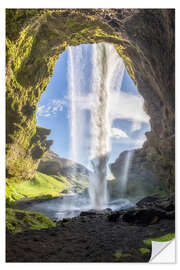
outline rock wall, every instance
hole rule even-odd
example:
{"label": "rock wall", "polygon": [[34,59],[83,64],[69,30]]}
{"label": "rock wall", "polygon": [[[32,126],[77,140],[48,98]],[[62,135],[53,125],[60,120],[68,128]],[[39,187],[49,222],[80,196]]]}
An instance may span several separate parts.
{"label": "rock wall", "polygon": [[[160,176],[160,172],[162,171],[161,162],[157,162],[157,154],[156,150],[147,143],[145,143],[142,149],[133,150],[133,154],[132,161],[130,165],[128,173],[127,186],[124,196],[126,197],[128,196],[135,199],[138,198],[142,198],[146,196],[151,195],[156,193],[164,195],[168,192],[167,183],[160,181],[161,177]],[[114,163],[110,164],[111,171],[115,177],[114,185],[118,187],[121,192],[121,180],[122,174],[126,161],[126,156],[129,151],[123,151],[119,156]],[[157,174],[157,164],[159,167],[159,171]],[[163,172],[164,174],[164,169]]]}
{"label": "rock wall", "polygon": [[157,151],[153,162],[153,169],[157,174],[160,161],[165,170],[161,174],[161,181],[167,184],[169,188],[173,189],[174,185],[174,78],[175,71],[174,58],[174,9],[82,9],[33,10],[7,9],[6,21],[7,49],[6,57],[7,61],[6,77],[7,103],[7,170],[8,176],[24,179],[30,179],[38,165],[33,162],[32,155],[31,141],[36,132],[36,118],[37,104],[42,93],[46,88],[53,71],[55,63],[61,53],[70,45],[74,46],[84,43],[107,42],[113,43],[118,52],[124,60],[127,70],[134,81],[145,100],[145,109],[151,118],[151,132],[147,133],[148,144]]}

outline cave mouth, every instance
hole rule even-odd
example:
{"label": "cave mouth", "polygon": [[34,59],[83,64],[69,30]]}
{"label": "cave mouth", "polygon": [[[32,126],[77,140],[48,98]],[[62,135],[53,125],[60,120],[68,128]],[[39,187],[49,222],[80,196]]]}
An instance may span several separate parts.
{"label": "cave mouth", "polygon": [[[122,151],[141,148],[146,139],[145,133],[151,130],[150,126],[149,117],[144,110],[144,100],[133,81],[130,77],[125,67],[124,62],[115,50],[113,45],[109,43],[98,43],[100,44],[83,44],[76,46],[70,47],[60,55],[54,69],[54,73],[50,80],[46,90],[42,93],[41,98],[37,106],[37,116],[36,114],[37,125],[51,129],[51,134],[47,137],[55,142],[50,148],[62,157],[73,160],[72,145],[72,137],[76,137],[77,143],[79,139],[83,145],[83,149],[76,149],[79,155],[75,161],[83,164],[89,166],[87,161],[89,158],[82,158],[84,154],[88,155],[89,144],[91,135],[90,130],[91,112],[95,98],[92,93],[92,88],[99,85],[93,85],[93,70],[101,69],[100,65],[97,69],[96,66],[101,57],[103,62],[104,60],[107,69],[107,76],[105,75],[103,79],[108,85],[104,87],[110,88],[109,94],[108,115],[108,120],[110,127],[109,135],[111,142],[114,154],[109,158],[109,163],[113,162]],[[107,60],[103,58],[101,44],[106,47]],[[99,46],[97,59],[93,60],[93,53],[97,46]],[[73,120],[78,127],[78,130],[71,130],[73,125]],[[100,77],[104,74],[99,74],[94,79],[100,82]],[[72,110],[76,110],[76,116],[72,116]],[[77,117],[81,117],[81,121],[77,123]],[[80,126],[84,127],[80,131]],[[89,128],[84,130],[87,125]],[[72,133],[70,132],[77,132],[78,134]],[[114,143],[116,147],[112,145]]]}
{"label": "cave mouth", "polygon": [[[112,180],[114,178],[108,167],[123,151],[130,151],[126,158],[125,167],[122,171],[118,181],[128,181],[128,171],[132,161],[134,149],[141,148],[145,140],[145,132],[150,130],[149,118],[144,111],[143,106],[144,102],[133,81],[129,76],[122,59],[118,54],[113,45],[108,43],[101,43],[97,44],[82,44],[78,46],[68,48],[59,58],[54,69],[54,74],[51,78],[46,91],[42,94],[40,102],[38,103],[37,118],[37,125],[45,127],[52,130],[50,137],[54,142],[50,149],[58,154],[61,159],[71,160],[75,164],[82,164],[92,172],[92,168],[98,175],[92,181],[90,176],[84,180],[88,182],[89,192],[85,195],[92,201],[91,208],[83,196],[83,204],[82,209],[96,208],[105,209],[110,203],[112,208],[116,209],[119,200],[119,204],[128,207],[127,199],[123,195],[125,184],[119,186],[119,197],[116,193],[116,202],[114,207],[111,199],[109,198],[107,180]],[[74,202],[65,200],[63,211],[63,218],[65,208],[69,211],[72,205],[76,207],[82,203],[82,198],[77,198]],[[75,165],[71,164],[71,173],[70,178],[79,177],[79,173]],[[73,194],[77,194],[77,190],[74,186],[68,193]],[[41,166],[42,162],[39,167],[41,172],[46,173],[47,168]],[[94,164],[101,162],[102,169],[97,172],[98,166]],[[52,171],[51,174],[57,174]],[[105,175],[103,171],[107,171]]]}

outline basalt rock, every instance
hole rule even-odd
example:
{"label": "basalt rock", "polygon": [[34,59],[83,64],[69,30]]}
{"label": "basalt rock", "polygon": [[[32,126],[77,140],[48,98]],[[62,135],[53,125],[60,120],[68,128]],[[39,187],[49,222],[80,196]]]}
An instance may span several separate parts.
{"label": "basalt rock", "polygon": [[153,224],[157,222],[161,219],[174,219],[175,217],[175,209],[174,202],[173,198],[160,198],[156,197],[148,196],[136,203],[137,208],[131,210],[127,210],[125,214],[122,216],[122,220],[125,222],[136,224],[148,225]]}
{"label": "basalt rock", "polygon": [[147,196],[149,197],[146,197],[137,202],[136,204],[138,207],[142,207],[151,205],[155,203],[159,200],[159,197],[151,196]]}
{"label": "basalt rock", "polygon": [[166,212],[164,211],[153,208],[150,208],[146,209],[141,209],[133,211],[129,211],[123,215],[122,220],[125,222],[136,224],[148,225],[153,224],[159,221],[160,219],[167,218]]}
{"label": "basalt rock", "polygon": [[121,216],[127,212],[125,211],[114,211],[114,212],[108,215],[107,218],[109,222],[115,222],[119,221],[120,216]]}
{"label": "basalt rock", "polygon": [[174,197],[159,198],[157,197],[149,196],[144,198],[135,204],[139,207],[155,207],[161,209],[165,211],[175,211],[175,204]]}
{"label": "basalt rock", "polygon": [[[39,141],[31,145],[32,138],[37,135],[36,120],[37,105],[41,95],[45,90],[52,75],[54,66],[60,54],[69,46],[74,46],[84,43],[108,42],[113,43],[117,51],[124,60],[128,73],[134,81],[145,101],[145,109],[151,120],[151,132],[147,133],[147,145],[156,150],[151,161],[151,166],[155,174],[159,173],[160,181],[170,190],[174,190],[174,83],[175,68],[174,61],[174,9],[63,9],[7,9],[6,20],[6,42],[7,46],[6,57],[6,89],[7,141],[7,172],[9,177],[15,177],[21,180],[32,178],[38,165],[38,159],[47,150],[40,151],[37,145],[41,148]],[[35,149],[38,154],[34,155],[31,149]]]}

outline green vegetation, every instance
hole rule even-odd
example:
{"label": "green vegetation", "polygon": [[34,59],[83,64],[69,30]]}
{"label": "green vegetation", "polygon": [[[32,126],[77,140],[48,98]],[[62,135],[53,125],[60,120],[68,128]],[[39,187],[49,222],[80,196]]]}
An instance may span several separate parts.
{"label": "green vegetation", "polygon": [[151,252],[150,251],[150,249],[146,248],[140,248],[139,251],[143,254]]}
{"label": "green vegetation", "polygon": [[114,253],[114,257],[117,259],[119,259],[125,257],[132,256],[128,253],[122,253],[121,251],[117,251]]}
{"label": "green vegetation", "polygon": [[32,212],[32,213],[20,210],[16,210],[8,208],[7,207],[6,214],[6,227],[9,232],[14,233],[21,232],[28,229],[29,230],[37,230],[45,228],[54,227],[57,225],[47,217],[42,214],[34,212]]}
{"label": "green vegetation", "polygon": [[42,173],[38,172],[36,172],[35,177],[30,181],[13,181],[7,180],[6,197],[7,203],[11,203],[17,200],[28,198],[42,197],[49,198],[58,196],[62,194],[64,190],[70,189],[71,185],[66,177],[60,176],[57,177],[62,181],[60,181],[54,178],[56,177],[46,175]]}
{"label": "green vegetation", "polygon": [[174,239],[175,235],[174,233],[169,233],[167,234],[166,234],[160,237],[148,239],[143,240],[144,244],[148,245],[146,246],[151,246],[151,242],[153,241],[162,242],[170,241],[170,240]]}

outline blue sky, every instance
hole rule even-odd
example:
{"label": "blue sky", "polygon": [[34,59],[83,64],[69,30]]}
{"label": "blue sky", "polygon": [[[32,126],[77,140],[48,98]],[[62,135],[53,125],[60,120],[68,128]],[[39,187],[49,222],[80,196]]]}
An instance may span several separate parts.
{"label": "blue sky", "polygon": [[[41,99],[38,105],[37,121],[37,125],[51,129],[51,134],[47,137],[53,140],[54,142],[51,149],[62,157],[71,159],[70,148],[70,135],[69,112],[68,85],[68,50],[61,54],[55,66],[54,73],[50,80],[46,91],[42,94]],[[119,131],[123,132],[127,135],[125,136],[114,136],[111,140],[112,147],[109,162],[112,162],[118,157],[121,152],[125,150],[139,148],[145,139],[144,134],[145,132],[150,130],[150,125],[145,116],[143,116],[141,120],[142,109],[139,109],[138,104],[141,104],[141,97],[136,87],[125,69],[121,86],[121,92],[120,101],[124,98],[125,102],[123,103],[123,113],[118,116],[113,120],[112,125],[113,130],[115,133]],[[82,63],[84,70],[84,80],[80,83],[84,84],[83,88],[87,95],[90,90],[90,81],[92,65],[90,59],[91,59],[92,47],[91,45],[80,45],[83,49],[83,55],[84,63]],[[87,155],[82,153],[78,161],[87,166]],[[85,116],[87,125],[89,122],[89,113],[87,109]],[[86,145],[84,149],[88,149],[88,139],[85,142]],[[117,98],[112,107],[119,107],[116,104]],[[88,130],[87,131],[87,138],[89,137]],[[125,104],[128,98],[128,105]],[[137,122],[135,117],[134,115],[137,115]],[[125,114],[127,109],[127,117]],[[132,113],[130,111],[132,107]]]}

